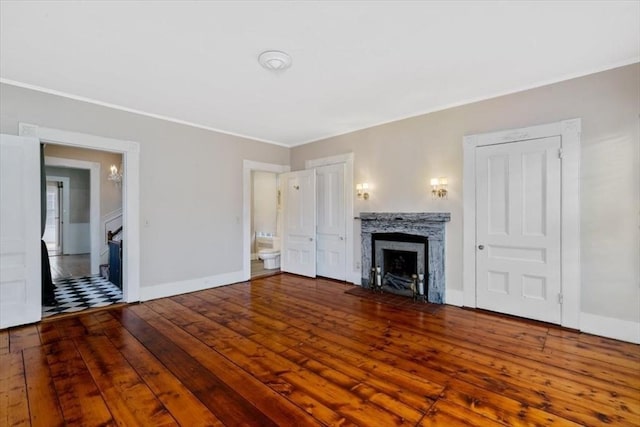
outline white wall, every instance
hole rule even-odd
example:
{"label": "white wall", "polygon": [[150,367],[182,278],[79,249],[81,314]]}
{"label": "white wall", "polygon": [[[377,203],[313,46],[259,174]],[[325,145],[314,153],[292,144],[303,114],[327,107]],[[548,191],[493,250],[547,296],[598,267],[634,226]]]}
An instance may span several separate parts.
{"label": "white wall", "polygon": [[[466,135],[535,125],[582,117],[581,200],[581,263],[582,285],[581,311],[604,318],[630,322],[638,330],[634,333],[640,337],[640,195],[640,132],[639,128],[640,102],[640,65],[628,66],[510,95],[399,121],[293,148],[291,156],[293,170],[303,169],[305,160],[349,152],[354,152],[354,182],[368,182],[372,188],[369,201],[356,200],[355,211],[450,211],[453,217],[447,227],[446,279],[447,289],[462,290],[462,139]],[[449,180],[449,200],[431,200],[428,185],[429,177],[447,176]],[[356,246],[356,260],[360,259],[359,245]],[[359,233],[359,222],[354,226]]]}
{"label": "white wall", "polygon": [[244,159],[283,165],[289,164],[289,149],[237,137],[155,119],[9,85],[0,85],[0,132],[17,135],[19,122],[124,140],[135,141],[140,144],[140,273],[141,295],[151,297],[192,288],[211,286],[241,275],[243,266],[242,253],[242,177]]}
{"label": "white wall", "polygon": [[277,214],[277,174],[268,172],[253,171],[254,181],[253,193],[254,221],[255,231],[259,231],[272,233],[276,234]]}
{"label": "white wall", "polygon": [[[252,176],[252,237],[257,232],[264,232],[271,233],[275,235],[277,231],[277,174],[269,172],[253,171]],[[251,245],[254,249],[251,251],[255,253],[255,246]]]}
{"label": "white wall", "polygon": [[[89,221],[90,217],[90,175],[88,170],[70,168],[54,166],[45,166],[46,176],[52,176],[65,177],[69,178],[69,187],[62,190],[69,193],[69,219],[68,223],[64,225],[66,232],[63,239],[63,254],[67,255],[91,253],[90,225]],[[45,146],[45,155],[47,155],[47,150]]]}

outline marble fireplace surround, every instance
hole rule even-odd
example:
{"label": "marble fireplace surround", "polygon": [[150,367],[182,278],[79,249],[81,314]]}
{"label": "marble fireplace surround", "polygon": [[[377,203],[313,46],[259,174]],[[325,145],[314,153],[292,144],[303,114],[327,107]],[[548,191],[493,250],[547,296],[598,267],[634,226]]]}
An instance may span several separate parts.
{"label": "marble fireplace surround", "polygon": [[377,233],[401,233],[428,238],[428,274],[426,283],[428,301],[432,303],[444,303],[445,289],[444,261],[445,257],[445,223],[450,221],[450,213],[439,212],[435,213],[384,213],[362,212],[360,216],[361,224],[362,260],[361,283],[363,287],[369,287],[369,277],[372,259],[372,234]]}

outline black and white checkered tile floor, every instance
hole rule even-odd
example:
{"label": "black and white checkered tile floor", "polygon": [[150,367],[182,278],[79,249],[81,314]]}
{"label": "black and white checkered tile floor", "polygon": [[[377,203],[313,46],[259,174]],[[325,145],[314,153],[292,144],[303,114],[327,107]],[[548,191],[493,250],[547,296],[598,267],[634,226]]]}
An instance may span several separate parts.
{"label": "black and white checkered tile floor", "polygon": [[55,314],[76,312],[90,308],[102,307],[121,302],[123,297],[122,292],[119,288],[99,275],[94,276],[80,277],[65,279],[61,279],[54,282],[56,287],[55,291],[55,295],[58,305],[54,306],[43,306],[42,317],[47,317]]}

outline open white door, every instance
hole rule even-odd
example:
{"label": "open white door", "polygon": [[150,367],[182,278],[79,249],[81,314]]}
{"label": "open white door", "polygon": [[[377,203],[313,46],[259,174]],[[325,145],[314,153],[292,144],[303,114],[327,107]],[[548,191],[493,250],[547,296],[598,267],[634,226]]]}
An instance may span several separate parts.
{"label": "open white door", "polygon": [[20,137],[2,134],[0,138],[0,312],[0,329],[39,321],[41,317],[41,285],[40,210],[40,184],[39,139]]}
{"label": "open white door", "polygon": [[316,179],[315,170],[306,170],[280,174],[283,210],[283,235],[281,255],[281,270],[283,271],[310,277],[316,277]]}
{"label": "open white door", "polygon": [[345,163],[316,167],[317,193],[317,275],[343,281],[346,280],[346,245],[345,206],[345,186],[344,181]]}

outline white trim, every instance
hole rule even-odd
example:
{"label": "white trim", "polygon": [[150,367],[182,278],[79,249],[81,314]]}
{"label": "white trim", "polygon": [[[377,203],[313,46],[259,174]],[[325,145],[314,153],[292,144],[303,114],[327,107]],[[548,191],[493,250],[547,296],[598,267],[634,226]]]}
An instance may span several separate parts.
{"label": "white trim", "polygon": [[243,282],[243,270],[233,272],[182,281],[165,283],[152,286],[146,286],[140,289],[140,301],[146,301],[154,299],[168,297],[207,289]]}
{"label": "white trim", "polygon": [[561,276],[563,299],[561,315],[561,325],[570,328],[579,329],[580,323],[580,153],[581,119],[577,118],[553,123],[529,127],[468,136],[464,136],[463,149],[463,268],[464,306],[476,307],[476,277],[475,254],[476,243],[475,152],[477,147],[488,145],[543,138],[560,135],[563,152],[561,178],[561,239],[562,243],[561,264]]}
{"label": "white trim", "polygon": [[609,64],[605,66],[591,68],[586,71],[566,74],[557,78],[544,80],[510,89],[481,95],[455,102],[442,104],[435,107],[385,119],[380,121],[366,123],[360,126],[338,132],[334,132],[314,137],[312,139],[289,143],[284,143],[244,134],[220,129],[179,119],[130,108],[115,104],[99,101],[94,99],[5,78],[0,78],[0,83],[42,92],[127,112],[207,130],[229,135],[284,147],[291,148],[354,132],[436,112],[512,94],[569,80],[633,64],[640,62],[640,57],[636,56],[631,58]]}
{"label": "white trim", "polygon": [[[100,207],[100,173],[101,167],[100,163],[94,162],[63,158],[45,156],[45,166],[58,167],[63,167],[67,168],[89,170],[90,174],[90,211],[89,215],[90,243],[90,270],[92,274],[98,274],[100,261],[100,233],[99,229]],[[68,233],[70,224],[67,222],[63,228],[64,236],[63,240],[69,237]],[[67,188],[67,192],[71,189]]]}
{"label": "white trim", "polygon": [[[117,219],[122,217],[122,210],[123,209],[119,208],[102,216],[101,221],[101,244],[102,248],[101,251],[101,255],[104,255],[109,249],[107,238],[108,224],[109,223]],[[120,221],[122,224],[122,219]],[[113,229],[110,230],[113,231]]]}
{"label": "white trim", "polygon": [[[75,95],[60,91],[4,78],[0,78],[0,83],[32,90],[92,104],[117,110],[136,114],[157,119],[201,129],[212,131],[219,133],[275,145],[288,148],[290,145],[253,136],[224,130],[187,121],[162,115],[126,107],[116,104],[99,101],[91,98]],[[24,135],[27,136],[34,136],[32,135]]]}
{"label": "white trim", "polygon": [[[69,240],[69,232],[68,228],[70,212],[70,179],[67,177],[62,177],[46,175],[46,181],[62,182],[63,187],[62,196],[62,218],[61,235],[60,254],[64,254],[64,242]],[[45,159],[45,167],[47,165]]]}
{"label": "white trim", "polygon": [[307,140],[295,143],[287,144],[288,147],[292,148],[315,142],[372,128],[403,120],[421,116],[483,101],[509,95],[566,81],[630,65],[640,62],[640,55],[635,57],[610,64],[606,66],[592,68],[587,71],[566,74],[561,77],[557,78],[542,80],[532,84],[520,86],[516,88],[489,93],[465,99],[455,102],[442,104],[435,107],[385,119],[380,121],[368,123],[360,127],[345,130],[335,133],[330,133]]}
{"label": "white trim", "polygon": [[[140,299],[140,237],[139,214],[139,165],[140,147],[139,143],[133,141],[121,140],[74,132],[37,126],[32,124],[19,123],[19,132],[33,136],[37,136],[41,142],[48,142],[57,144],[119,153],[123,154],[123,238],[125,242],[123,250],[123,297],[126,302],[134,302]],[[96,233],[97,248],[99,248],[99,238]],[[99,207],[95,218],[99,218]],[[92,194],[93,192],[93,179],[92,181]],[[93,217],[93,204],[92,206],[92,219]],[[97,227],[99,228],[99,219]]]}
{"label": "white trim", "polygon": [[354,243],[354,187],[353,183],[354,179],[354,153],[345,153],[347,154],[337,155],[321,158],[313,159],[305,161],[305,169],[308,169],[335,164],[345,163],[345,175],[344,179],[345,189],[345,202],[346,252],[346,264],[347,268],[346,275],[346,281],[354,284],[361,285],[361,274],[360,270],[356,268],[354,257],[355,244]]}
{"label": "white trim", "polygon": [[580,315],[581,332],[583,332],[597,335],[638,344],[640,344],[640,322],[635,322],[585,313],[583,311]]}
{"label": "white trim", "polygon": [[250,280],[251,274],[251,208],[252,204],[251,199],[251,171],[257,171],[278,173],[290,172],[290,166],[259,162],[244,159],[243,162],[243,242],[242,259],[243,265],[242,276],[238,281]]}
{"label": "white trim", "polygon": [[445,304],[461,307],[464,305],[464,290],[450,289],[446,288],[445,291]]}

